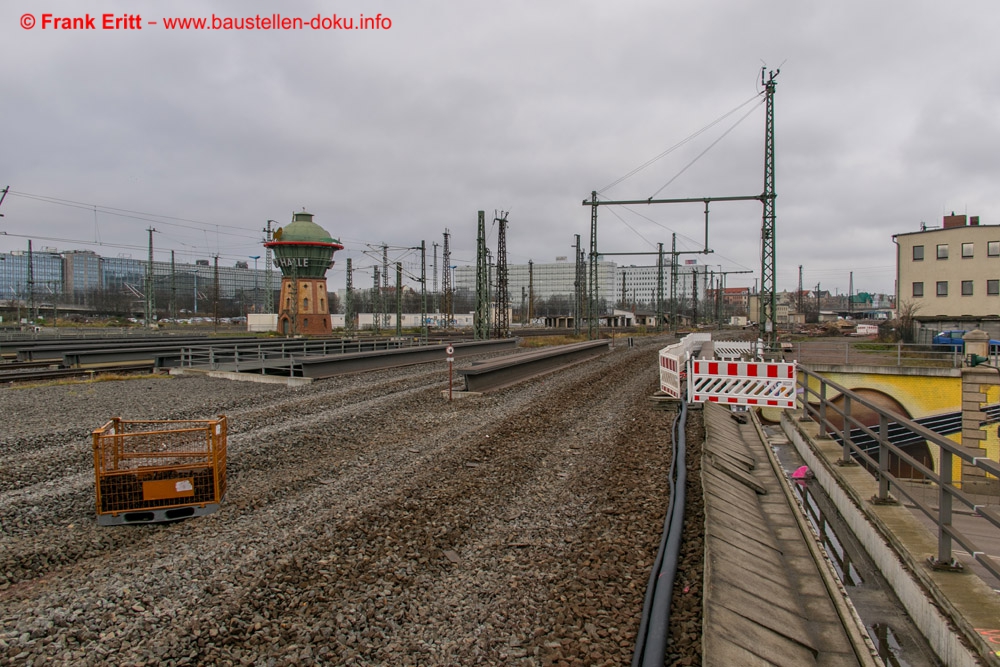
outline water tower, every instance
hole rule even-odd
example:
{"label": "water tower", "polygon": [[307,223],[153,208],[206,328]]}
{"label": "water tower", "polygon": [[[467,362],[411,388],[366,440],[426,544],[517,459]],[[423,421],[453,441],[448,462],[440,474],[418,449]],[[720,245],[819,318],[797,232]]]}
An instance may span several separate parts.
{"label": "water tower", "polygon": [[326,271],[333,266],[333,254],[345,247],[330,236],[328,232],[312,221],[313,215],[304,211],[293,213],[293,222],[275,231],[272,240],[264,245],[274,251],[274,263],[282,272],[280,299],[278,306],[278,330],[285,335],[304,334],[331,334],[331,321],[327,299]]}

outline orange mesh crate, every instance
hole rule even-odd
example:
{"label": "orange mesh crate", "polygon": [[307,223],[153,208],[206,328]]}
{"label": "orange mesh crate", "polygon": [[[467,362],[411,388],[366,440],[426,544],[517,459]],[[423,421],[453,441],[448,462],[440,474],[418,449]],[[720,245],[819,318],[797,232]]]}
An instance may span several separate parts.
{"label": "orange mesh crate", "polygon": [[213,420],[125,420],[117,417],[92,432],[96,480],[96,502],[99,525],[109,525],[170,521],[212,513],[217,510],[226,493],[226,467],[227,421],[225,415]]}

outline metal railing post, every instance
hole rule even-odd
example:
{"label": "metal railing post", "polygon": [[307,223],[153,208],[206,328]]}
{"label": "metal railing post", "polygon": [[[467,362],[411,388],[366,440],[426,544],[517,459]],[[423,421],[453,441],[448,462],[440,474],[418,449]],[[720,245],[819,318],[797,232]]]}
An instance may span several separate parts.
{"label": "metal railing post", "polygon": [[851,399],[849,395],[843,393],[844,403],[843,423],[842,436],[842,447],[843,445],[842,462],[845,464],[850,463],[851,459],[850,435],[851,427],[850,423],[851,419]]}
{"label": "metal railing post", "polygon": [[951,536],[945,532],[945,526],[952,526],[952,496],[947,487],[952,486],[953,464],[953,455],[942,447],[939,456],[940,460],[939,485],[939,508],[937,524],[938,530],[938,552],[937,559],[939,564],[950,564],[952,560],[951,545]]}
{"label": "metal railing post", "polygon": [[820,421],[819,438],[825,438],[828,436],[827,429],[827,403],[826,392],[827,386],[826,382],[821,379],[820,382]]}
{"label": "metal railing post", "polygon": [[803,373],[800,377],[803,379],[801,384],[802,390],[801,399],[802,407],[802,414],[800,418],[802,422],[808,421],[808,376]]}
{"label": "metal railing post", "polygon": [[883,501],[888,500],[889,488],[889,479],[888,479],[890,455],[889,448],[888,425],[888,418],[884,415],[879,415],[879,485],[878,500]]}

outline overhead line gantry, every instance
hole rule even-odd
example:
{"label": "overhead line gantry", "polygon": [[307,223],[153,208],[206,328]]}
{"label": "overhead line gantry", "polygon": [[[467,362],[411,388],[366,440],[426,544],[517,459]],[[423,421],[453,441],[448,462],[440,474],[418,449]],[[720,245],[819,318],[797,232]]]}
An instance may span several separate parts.
{"label": "overhead line gantry", "polygon": [[772,349],[776,338],[777,330],[775,318],[776,311],[775,200],[774,133],[774,110],[773,99],[779,70],[770,71],[765,82],[763,67],[761,76],[766,102],[764,176],[764,189],[760,195],[663,199],[648,198],[628,200],[600,201],[596,190],[592,192],[591,200],[583,200],[582,204],[591,206],[591,235],[589,271],[589,338],[594,339],[597,335],[599,317],[597,312],[598,290],[597,263],[599,254],[597,240],[597,212],[599,206],[703,202],[705,206],[705,251],[708,252],[708,203],[716,201],[761,201],[763,208],[761,235],[761,281],[759,319],[762,335],[768,348]]}
{"label": "overhead line gantry", "polygon": [[[597,334],[598,323],[597,303],[598,299],[597,260],[598,255],[653,254],[659,253],[597,253],[597,210],[599,206],[622,205],[695,203],[704,203],[705,227],[705,245],[703,250],[695,251],[676,251],[675,247],[671,253],[676,264],[676,256],[680,254],[709,254],[713,252],[709,247],[708,236],[709,204],[713,202],[748,201],[762,201],[766,195],[729,196],[658,199],[654,198],[627,200],[597,200],[597,191],[593,191],[591,199],[582,201],[583,205],[591,205],[592,211],[589,292],[590,307],[589,312],[589,338],[594,339]],[[671,299],[675,299],[674,288],[671,289]],[[676,325],[671,321],[671,327],[675,329]]]}

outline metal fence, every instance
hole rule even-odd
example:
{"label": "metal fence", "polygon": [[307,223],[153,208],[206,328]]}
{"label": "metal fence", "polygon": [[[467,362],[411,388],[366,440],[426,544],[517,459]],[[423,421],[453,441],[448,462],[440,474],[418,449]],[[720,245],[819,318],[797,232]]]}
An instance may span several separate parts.
{"label": "metal fence", "polygon": [[[977,518],[976,532],[994,537],[1000,534],[1000,514],[980,497],[964,492],[954,479],[954,466],[965,464],[975,467],[993,477],[1000,477],[1000,464],[987,458],[968,453],[957,443],[911,420],[864,399],[848,389],[800,366],[799,371],[803,416],[819,423],[820,437],[831,437],[843,445],[842,463],[864,465],[878,479],[878,493],[875,502],[892,502],[890,492],[901,496],[937,526],[938,550],[934,566],[944,569],[954,566],[953,544],[958,544],[992,575],[1000,581],[1000,567],[977,545],[973,536],[955,526],[956,510],[963,507]],[[938,470],[915,458],[900,445],[926,442],[929,449],[938,453]],[[891,472],[891,463],[906,464],[909,473],[923,478],[919,484],[913,484],[913,477],[897,476]],[[863,411],[877,418],[877,424],[865,424],[855,416]]]}
{"label": "metal fence", "polygon": [[192,345],[181,348],[180,367],[185,368],[206,368],[214,370],[225,368],[237,371],[246,366],[263,372],[261,364],[266,362],[288,360],[292,361],[296,358],[324,356],[370,351],[396,349],[420,344],[419,339],[403,338],[339,339],[308,339],[263,341],[228,345]]}
{"label": "metal fence", "polygon": [[[897,343],[885,343],[834,338],[826,339],[782,343],[782,356],[788,360],[795,360],[801,363],[909,367],[930,367],[959,368],[963,365],[964,353],[961,349],[942,346],[921,345]],[[997,365],[998,360],[998,350],[992,350],[990,364]]]}

